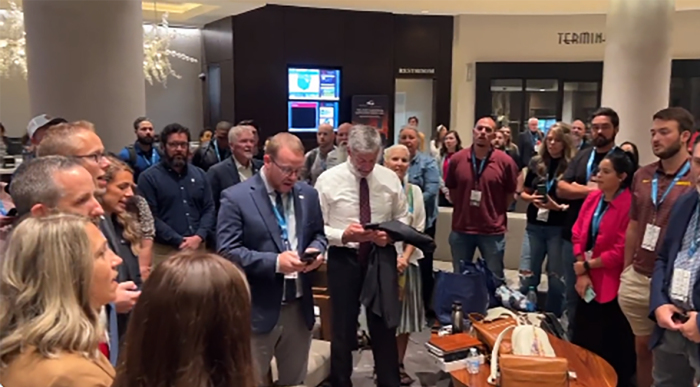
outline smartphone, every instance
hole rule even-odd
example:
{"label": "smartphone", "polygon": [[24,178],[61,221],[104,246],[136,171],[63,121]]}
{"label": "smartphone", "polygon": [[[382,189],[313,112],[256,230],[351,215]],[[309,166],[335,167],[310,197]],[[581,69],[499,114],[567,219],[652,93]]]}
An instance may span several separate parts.
{"label": "smartphone", "polygon": [[684,314],[676,312],[672,314],[672,320],[675,322],[683,324],[687,322],[689,320],[689,316],[687,314],[683,313]]}
{"label": "smartphone", "polygon": [[316,259],[320,252],[316,251],[309,251],[311,252],[306,252],[302,255],[300,259],[303,263],[308,264],[309,264],[313,263]]}
{"label": "smartphone", "polygon": [[363,228],[366,230],[379,230],[379,223],[371,223],[363,225]]}
{"label": "smartphone", "polygon": [[536,190],[537,195],[544,197],[541,200],[540,198],[540,202],[545,203],[547,203],[548,199],[547,194],[547,189],[546,184],[542,183],[543,184],[538,184]]}
{"label": "smartphone", "polygon": [[596,295],[596,294],[592,288],[592,287],[589,286],[586,290],[584,297],[584,301],[587,303],[589,303],[595,299]]}

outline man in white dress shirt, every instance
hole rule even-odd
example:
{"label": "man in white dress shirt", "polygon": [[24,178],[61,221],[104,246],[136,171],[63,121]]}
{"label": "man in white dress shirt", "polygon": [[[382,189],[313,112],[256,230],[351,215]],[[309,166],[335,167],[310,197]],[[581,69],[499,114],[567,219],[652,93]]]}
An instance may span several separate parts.
{"label": "man in white dress shirt", "polygon": [[[372,245],[385,246],[391,242],[386,232],[367,230],[362,225],[398,220],[406,221],[408,214],[407,201],[400,181],[394,172],[376,163],[382,145],[379,132],[373,128],[357,124],[350,131],[347,148],[349,160],[328,170],[319,177],[316,185],[324,218],[325,230],[329,245],[327,274],[332,305],[331,382],[334,387],[351,387],[352,361],[352,352],[357,346],[357,324],[360,307],[360,296],[366,274],[368,259]],[[396,329],[387,327],[382,318],[368,311],[367,320],[376,368],[378,387],[396,387],[400,386]]]}

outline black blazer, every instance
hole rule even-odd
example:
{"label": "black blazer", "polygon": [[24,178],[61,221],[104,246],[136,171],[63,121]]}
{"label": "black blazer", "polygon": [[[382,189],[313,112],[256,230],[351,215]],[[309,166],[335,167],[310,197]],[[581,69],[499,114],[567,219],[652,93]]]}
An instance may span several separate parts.
{"label": "black blazer", "polygon": [[[655,310],[660,306],[672,303],[668,291],[671,283],[675,260],[682,247],[683,239],[691,219],[698,205],[698,193],[695,189],[684,194],[674,203],[669,216],[668,224],[662,244],[658,250],[651,281],[649,318],[655,321]],[[664,333],[664,329],[656,325],[650,341],[650,349],[659,345]],[[693,285],[692,297],[694,306],[700,305],[700,281],[696,281]],[[700,316],[697,323],[700,327]],[[694,230],[694,225],[691,225],[691,230]]]}
{"label": "black blazer", "polygon": [[141,286],[142,281],[139,268],[138,261],[133,259],[133,254],[128,246],[128,243],[122,243],[123,239],[120,232],[117,231],[111,218],[103,217],[100,221],[99,226],[105,237],[111,250],[124,261],[118,266],[118,282],[133,281],[137,286]]}
{"label": "black blazer", "polygon": [[[526,129],[525,131],[519,134],[517,146],[518,145],[519,150],[520,154],[520,159],[519,168],[523,168],[529,165],[531,159],[534,155],[535,151],[534,147],[532,143],[532,135],[529,129]],[[538,131],[537,136],[540,142],[543,138],[542,133]]]}
{"label": "black blazer", "polygon": [[[374,244],[369,257],[367,269],[359,301],[370,311],[383,319],[389,329],[398,327],[401,317],[401,309],[398,291],[398,274],[396,268],[397,253],[395,248],[392,244],[382,248]],[[379,224],[378,228],[388,233],[390,238],[395,242],[403,241],[414,246],[427,254],[434,252],[436,245],[431,237],[401,222],[395,220]]]}
{"label": "black blazer", "polygon": [[[207,172],[207,177],[210,184],[213,198],[217,214],[220,206],[221,193],[226,189],[241,182],[233,157],[228,157],[227,159],[211,167]],[[255,176],[264,163],[260,160],[252,159],[252,171]]]}

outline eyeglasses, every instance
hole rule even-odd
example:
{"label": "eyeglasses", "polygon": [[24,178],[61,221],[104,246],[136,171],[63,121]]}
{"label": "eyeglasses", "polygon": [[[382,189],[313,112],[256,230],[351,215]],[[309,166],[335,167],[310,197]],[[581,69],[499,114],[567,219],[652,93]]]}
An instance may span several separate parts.
{"label": "eyeglasses", "polygon": [[188,142],[170,142],[166,144],[168,147],[176,149],[178,148],[182,148],[184,149],[188,148],[189,144]]}
{"label": "eyeglasses", "polygon": [[299,176],[303,168],[296,168],[284,167],[278,164],[275,159],[271,158],[272,163],[278,168],[279,168],[282,173],[286,176],[291,176],[295,173],[298,177]]}
{"label": "eyeglasses", "polygon": [[82,159],[87,159],[92,161],[98,164],[107,157],[105,153],[94,153],[96,154],[74,156],[75,158]]}

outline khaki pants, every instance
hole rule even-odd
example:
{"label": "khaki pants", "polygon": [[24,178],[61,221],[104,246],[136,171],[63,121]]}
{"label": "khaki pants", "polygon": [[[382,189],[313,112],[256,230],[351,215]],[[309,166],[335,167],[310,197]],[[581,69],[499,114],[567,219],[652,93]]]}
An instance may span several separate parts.
{"label": "khaki pants", "polygon": [[650,336],[653,332],[655,324],[649,317],[650,297],[650,285],[651,279],[635,271],[631,264],[623,272],[621,276],[621,284],[619,289],[618,300],[620,307],[627,319],[635,336]]}
{"label": "khaki pants", "polygon": [[[161,263],[173,255],[180,251],[176,248],[166,245],[154,243],[153,248],[153,252],[152,267],[154,268]],[[197,251],[202,251],[206,249],[205,242],[202,242],[199,247]]]}

